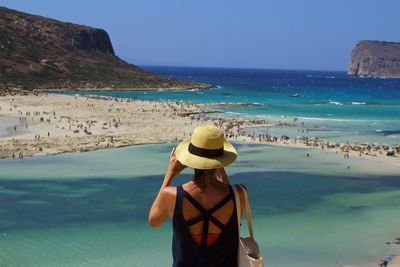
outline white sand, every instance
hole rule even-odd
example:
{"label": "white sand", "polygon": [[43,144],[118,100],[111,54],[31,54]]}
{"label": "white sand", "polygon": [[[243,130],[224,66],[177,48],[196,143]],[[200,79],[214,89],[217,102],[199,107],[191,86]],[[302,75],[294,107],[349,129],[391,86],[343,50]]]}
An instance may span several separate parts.
{"label": "white sand", "polygon": [[[195,126],[213,123],[217,124],[220,120],[200,119],[194,119],[189,116],[192,114],[213,112],[201,105],[184,103],[167,103],[100,97],[93,98],[51,94],[0,97],[0,116],[20,119],[20,125],[11,128],[11,135],[0,137],[0,158],[17,157],[22,153],[26,156],[49,154],[55,154],[65,152],[86,151],[98,149],[140,144],[171,142],[188,138]],[[225,131],[226,135],[234,131],[238,132],[236,120],[230,119],[222,126],[226,128],[228,122],[230,128]],[[251,125],[243,120],[238,125]]]}
{"label": "white sand", "polygon": [[177,102],[156,102],[114,98],[110,97],[89,97],[50,94],[15,96],[6,96],[0,97],[0,116],[19,120],[17,126],[7,129],[12,132],[5,136],[0,137],[0,158],[27,156],[54,154],[66,152],[78,152],[140,144],[172,142],[188,138],[196,126],[212,123],[222,128],[228,138],[254,143],[265,143],[273,145],[308,148],[326,152],[337,153],[341,158],[347,150],[351,157],[359,157],[399,164],[400,157],[387,157],[384,150],[362,153],[341,146],[322,150],[323,144],[320,140],[311,142],[278,139],[274,142],[261,141],[256,137],[246,136],[244,129],[268,125],[265,121],[228,118],[221,119],[214,116],[203,116],[193,118],[193,114],[213,113],[205,104],[193,104]]}

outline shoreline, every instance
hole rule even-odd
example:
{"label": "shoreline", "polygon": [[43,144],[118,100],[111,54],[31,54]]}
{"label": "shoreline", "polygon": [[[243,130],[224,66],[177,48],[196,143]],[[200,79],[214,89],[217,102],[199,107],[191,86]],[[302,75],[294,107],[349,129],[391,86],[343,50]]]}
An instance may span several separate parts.
{"label": "shoreline", "polygon": [[[215,120],[207,118],[205,114],[216,112],[208,108],[203,104],[198,104],[174,102],[161,102],[98,96],[76,96],[52,94],[41,94],[37,95],[0,97],[0,116],[19,119],[21,127],[14,127],[12,134],[0,138],[0,158],[11,158],[49,154],[58,154],[68,152],[81,152],[109,148],[114,148],[132,145],[161,143],[178,141],[188,138],[193,129],[197,126],[215,122]],[[239,131],[240,127],[252,124],[256,121],[229,119],[231,131]]]}
{"label": "shoreline", "polygon": [[135,88],[101,87],[74,87],[73,89],[69,88],[45,88],[34,91],[40,93],[68,92],[70,91],[74,92],[77,91],[90,92],[113,91],[128,91],[126,92],[133,91],[131,92],[144,91],[152,92],[157,91],[182,91],[196,89],[201,90],[205,90],[215,88],[218,86],[211,84],[199,82],[192,82],[194,86],[171,87],[167,88],[163,87],[149,87]]}
{"label": "shoreline", "polygon": [[349,144],[342,144],[332,141],[327,142],[317,139],[300,138],[290,139],[284,136],[278,137],[266,135],[249,135],[246,130],[275,125],[264,120],[212,116],[213,113],[219,113],[205,104],[199,104],[183,102],[164,102],[119,98],[104,96],[77,96],[41,93],[41,94],[0,96],[0,117],[19,119],[19,124],[12,126],[8,135],[0,137],[0,159],[22,157],[26,156],[51,155],[70,152],[83,152],[101,149],[114,148],[144,144],[175,142],[188,138],[193,129],[198,126],[212,123],[222,128],[227,139],[257,144],[263,144],[310,149],[317,151],[332,153],[347,157],[359,157],[393,163],[400,163],[399,153],[395,151],[394,156],[386,156],[389,147],[373,147],[361,146],[357,143]]}

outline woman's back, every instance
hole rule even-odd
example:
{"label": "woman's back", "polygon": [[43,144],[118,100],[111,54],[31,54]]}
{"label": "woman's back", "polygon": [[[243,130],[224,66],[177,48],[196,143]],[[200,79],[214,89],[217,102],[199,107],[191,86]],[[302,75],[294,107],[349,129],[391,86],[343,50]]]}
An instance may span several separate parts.
{"label": "woman's back", "polygon": [[[237,157],[237,152],[233,145],[225,139],[222,130],[212,125],[196,127],[190,138],[179,143],[177,147],[171,151],[170,160],[163,182],[150,210],[149,215],[149,224],[153,227],[157,227],[163,224],[168,215],[173,219],[173,266],[178,267],[225,267],[237,267],[237,256],[239,237],[235,198],[233,190],[230,186],[224,168],[234,162]],[[187,167],[194,168],[194,176],[192,181],[177,187],[171,186],[171,181]],[[239,189],[240,200],[242,203],[244,199]]]}
{"label": "woman's back", "polygon": [[[214,184],[203,189],[201,189],[192,182],[190,182],[183,185],[183,189],[197,202],[206,210],[209,210],[213,208],[217,205],[222,203],[220,202],[230,195],[231,190],[229,185],[222,183],[218,182]],[[229,198],[226,203],[224,201],[222,206],[218,209],[213,212],[213,216],[220,222],[225,225],[232,216],[235,207],[234,200],[235,199]],[[201,215],[201,211],[192,203],[186,198],[184,198],[183,203],[183,215],[186,221],[191,220]],[[189,230],[192,235],[200,234],[202,233],[203,221],[199,221],[199,222],[190,226]],[[214,234],[220,233],[220,228],[213,223],[210,222],[208,232]]]}
{"label": "woman's back", "polygon": [[236,266],[238,239],[238,229],[236,217],[236,207],[233,192],[229,185],[216,181],[204,188],[200,188],[193,181],[177,187],[176,196],[176,203],[173,218],[173,248],[174,266]]}

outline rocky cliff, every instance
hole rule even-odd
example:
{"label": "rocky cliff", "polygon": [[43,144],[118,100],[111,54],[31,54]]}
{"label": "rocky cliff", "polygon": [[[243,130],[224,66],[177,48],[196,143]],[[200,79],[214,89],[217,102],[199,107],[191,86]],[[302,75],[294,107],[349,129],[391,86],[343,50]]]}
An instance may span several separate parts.
{"label": "rocky cliff", "polygon": [[0,7],[0,90],[12,88],[52,90],[69,89],[145,89],[150,90],[171,89],[208,88],[212,85],[202,83],[174,80],[152,74],[122,60],[115,55],[110,39],[106,31],[90,27],[57,21],[43,17],[24,13]]}
{"label": "rocky cliff", "polygon": [[360,41],[352,51],[348,71],[348,75],[359,76],[365,76],[389,78],[400,78],[400,43],[379,41]]}

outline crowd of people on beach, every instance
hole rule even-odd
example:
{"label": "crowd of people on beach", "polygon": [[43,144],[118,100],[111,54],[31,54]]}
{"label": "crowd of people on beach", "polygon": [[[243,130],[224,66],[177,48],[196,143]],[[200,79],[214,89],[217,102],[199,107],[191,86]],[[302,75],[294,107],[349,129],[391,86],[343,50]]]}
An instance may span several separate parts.
{"label": "crowd of people on beach", "polygon": [[[298,145],[311,148],[318,148],[324,150],[332,150],[342,154],[344,158],[350,158],[350,156],[355,155],[360,157],[365,155],[372,156],[396,156],[400,155],[400,145],[396,146],[362,143],[340,143],[322,140],[317,137],[310,137],[306,136],[309,127],[305,127],[304,122],[299,123],[299,118],[295,117],[292,125],[287,124],[280,121],[274,124],[263,119],[245,119],[238,116],[222,116],[214,110],[210,109],[204,104],[171,101],[169,102],[155,102],[149,105],[137,107],[137,114],[149,114],[149,116],[142,116],[141,120],[155,120],[151,114],[159,114],[164,117],[174,120],[183,117],[189,117],[188,123],[192,125],[197,125],[211,123],[223,130],[226,138],[258,143]],[[144,101],[130,98],[123,99],[114,97],[92,95],[85,97],[86,101],[86,108],[95,111],[98,107],[96,102],[90,101],[95,99],[103,100],[108,102],[107,107],[108,113],[114,114],[109,120],[101,122],[95,119],[79,120],[74,119],[69,116],[60,116],[54,111],[40,110],[36,107],[32,107],[32,110],[18,110],[21,125],[25,125],[25,129],[28,129],[28,124],[58,122],[57,128],[65,130],[65,138],[84,135],[88,136],[93,134],[93,127],[100,124],[102,130],[114,131],[125,124],[131,127],[136,122],[125,118],[122,121],[123,112],[117,104],[122,102],[127,103],[145,102]],[[305,135],[294,137],[294,138],[287,135],[275,136],[265,132],[269,126],[276,127],[285,127],[299,125],[301,125],[297,132]],[[43,141],[43,137],[39,132],[34,135],[34,141]],[[114,138],[103,139],[102,140],[106,140],[108,145],[105,147],[113,147]],[[18,106],[14,102],[12,97],[9,110],[18,109]],[[13,153],[13,159],[18,153],[18,158],[23,158],[23,155],[19,156],[21,148],[17,148]],[[101,142],[100,139],[94,139],[93,144],[97,147]],[[43,134],[50,138],[53,136],[50,130]],[[22,126],[14,126],[13,131],[15,135],[20,127]],[[184,132],[185,137],[191,133]],[[158,122],[154,121],[155,127]],[[68,107],[72,103],[67,103]],[[257,128],[257,133],[253,130]],[[76,95],[74,99],[78,99]],[[41,146],[37,149],[41,150]]]}
{"label": "crowd of people on beach", "polygon": [[203,115],[191,116],[191,120],[198,119],[196,120],[202,119],[206,121],[208,120],[214,123],[214,125],[224,130],[225,136],[232,139],[236,139],[258,143],[281,144],[297,144],[314,149],[317,148],[324,150],[334,150],[336,153],[341,152],[345,158],[349,159],[351,154],[360,157],[365,156],[393,156],[400,155],[400,145],[394,146],[364,143],[349,143],[351,142],[341,143],[322,140],[317,137],[298,136],[291,139],[288,135],[275,136],[265,133],[257,133],[254,131],[250,134],[247,132],[256,126],[264,127],[270,125],[264,120],[246,120],[234,118],[214,118]]}

